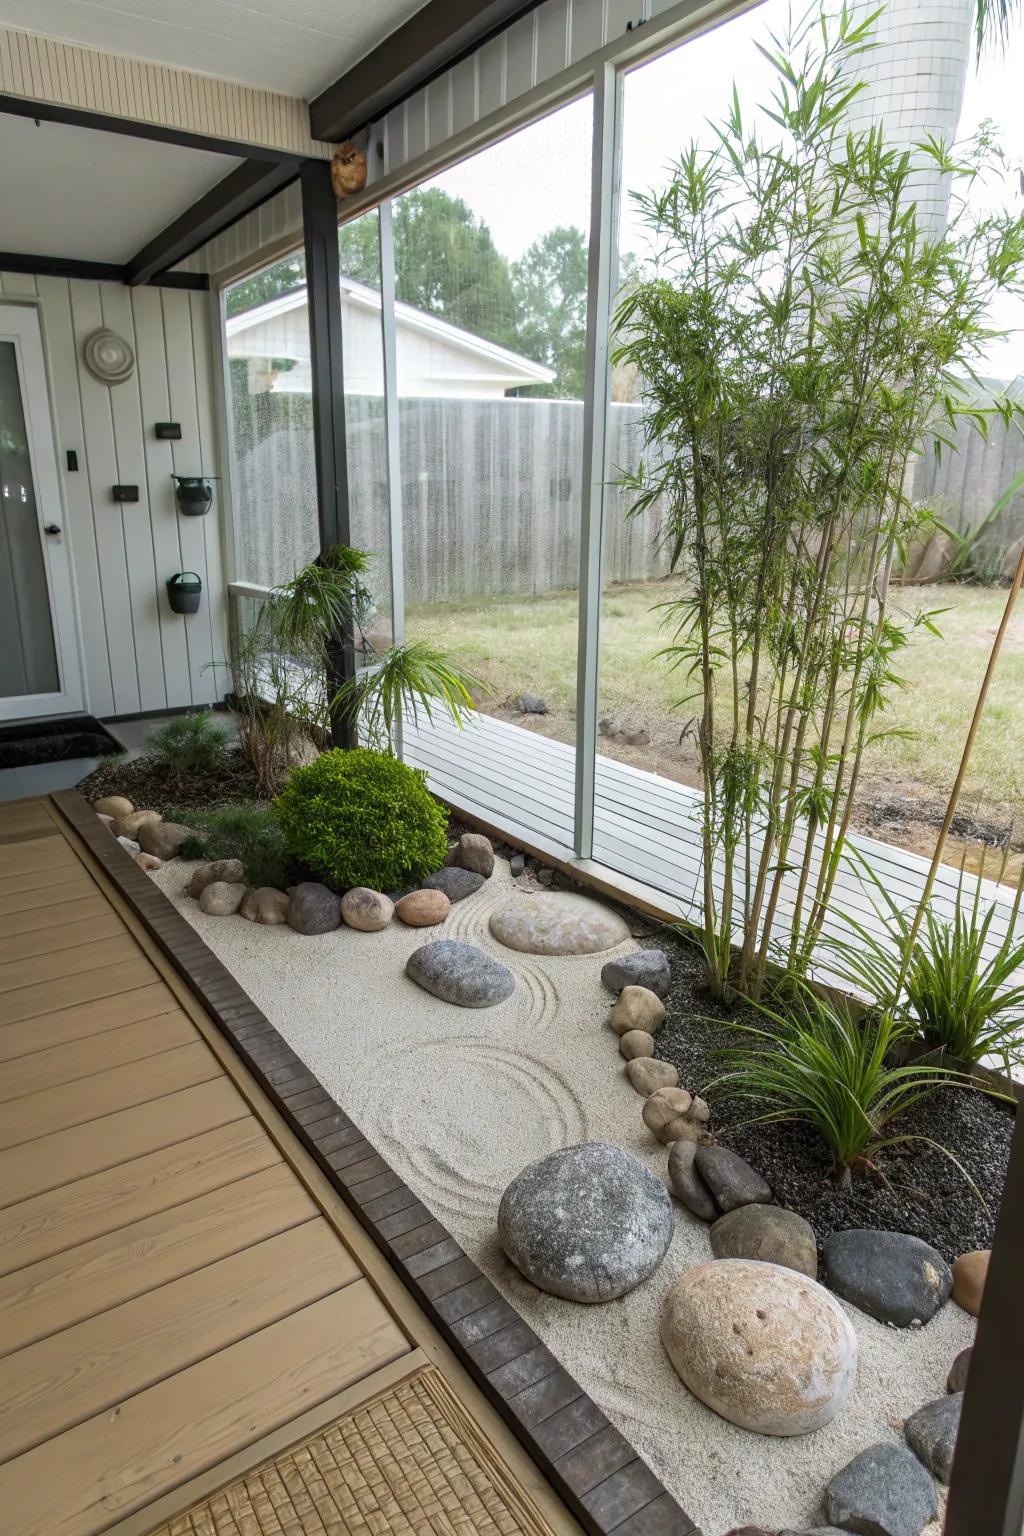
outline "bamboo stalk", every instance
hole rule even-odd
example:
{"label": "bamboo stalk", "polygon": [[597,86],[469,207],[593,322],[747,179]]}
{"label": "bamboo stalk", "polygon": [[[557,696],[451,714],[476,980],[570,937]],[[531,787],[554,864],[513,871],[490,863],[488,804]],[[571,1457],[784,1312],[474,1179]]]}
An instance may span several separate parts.
{"label": "bamboo stalk", "polygon": [[896,992],[898,996],[904,984],[913,948],[930,899],[965,779],[996,666],[1013,611],[1024,580],[1024,544],[1021,551],[1002,617],[993,642],[986,670],[979,693],[957,773],[937,839],[926,883],[916,911],[904,951]]}

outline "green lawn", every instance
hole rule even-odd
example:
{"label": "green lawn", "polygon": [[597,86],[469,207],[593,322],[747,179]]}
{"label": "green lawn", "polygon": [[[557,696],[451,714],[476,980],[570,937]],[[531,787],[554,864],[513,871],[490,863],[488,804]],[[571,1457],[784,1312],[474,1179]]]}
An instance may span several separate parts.
{"label": "green lawn", "polygon": [[[912,731],[913,737],[878,743],[870,748],[865,766],[865,791],[873,795],[897,794],[911,806],[919,794],[933,801],[949,792],[993,639],[1006,599],[1006,590],[948,586],[904,589],[896,594],[895,605],[909,611],[943,609],[940,639],[918,629],[898,661],[906,683],[894,696],[884,724]],[[410,608],[409,637],[429,639],[454,654],[488,683],[493,693],[484,707],[500,712],[506,698],[526,689],[544,696],[552,712],[541,727],[561,739],[572,740],[575,691],[577,600],[574,591],[529,598],[473,600]],[[678,744],[680,732],[691,711],[675,708],[682,683],[655,654],[662,643],[657,606],[680,591],[680,583],[670,581],[611,587],[603,604],[600,712],[649,731],[650,747],[626,750],[606,742],[603,750],[694,783],[695,761],[691,743]],[[1024,608],[1004,648],[972,762],[963,806],[1004,821],[1012,817],[1024,832]]]}

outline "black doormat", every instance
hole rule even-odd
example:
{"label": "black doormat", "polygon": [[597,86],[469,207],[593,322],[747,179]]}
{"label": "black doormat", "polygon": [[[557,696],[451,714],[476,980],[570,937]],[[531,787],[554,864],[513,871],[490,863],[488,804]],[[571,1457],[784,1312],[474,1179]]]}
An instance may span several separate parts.
{"label": "black doormat", "polygon": [[115,755],[124,751],[123,745],[116,741],[99,721],[89,716],[74,716],[55,720],[23,723],[0,728],[0,769],[29,767],[39,764],[85,758]]}

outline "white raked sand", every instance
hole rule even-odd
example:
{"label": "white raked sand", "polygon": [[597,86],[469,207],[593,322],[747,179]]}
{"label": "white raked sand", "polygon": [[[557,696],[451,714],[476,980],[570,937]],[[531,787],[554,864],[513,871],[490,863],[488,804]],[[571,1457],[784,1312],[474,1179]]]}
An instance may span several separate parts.
{"label": "white raked sand", "polygon": [[[494,875],[476,895],[456,905],[442,928],[416,930],[395,922],[384,932],[301,936],[284,927],[258,927],[238,917],[208,917],[184,893],[193,865],[174,860],[154,877],[324,1085],[633,1443],[708,1536],[745,1524],[800,1528],[816,1523],[823,1485],[851,1457],[878,1439],[900,1439],[903,1418],[942,1392],[952,1359],[973,1337],[974,1321],[950,1302],[924,1330],[892,1331],[850,1308],[860,1347],[856,1389],[843,1415],[820,1432],[792,1439],[764,1438],[727,1424],[690,1395],[675,1374],[658,1340],[662,1298],[682,1269],[711,1257],[706,1227],[676,1203],[676,1237],[652,1279],[618,1301],[589,1308],[543,1295],[520,1277],[496,1245],[495,1218],[501,1192],[523,1165],[561,1146],[585,1140],[612,1141],[637,1153],[664,1179],[668,1157],[640,1120],[642,1101],[630,1086],[608,1018],[612,999],[599,981],[603,961],[634,946],[583,957],[538,957],[505,950],[488,935],[488,916],[515,892],[506,861],[498,860]],[[405,978],[405,959],[421,944],[438,937],[461,938],[493,953],[514,971],[520,984],[511,999],[489,1010],[463,1010],[437,1000]]]}

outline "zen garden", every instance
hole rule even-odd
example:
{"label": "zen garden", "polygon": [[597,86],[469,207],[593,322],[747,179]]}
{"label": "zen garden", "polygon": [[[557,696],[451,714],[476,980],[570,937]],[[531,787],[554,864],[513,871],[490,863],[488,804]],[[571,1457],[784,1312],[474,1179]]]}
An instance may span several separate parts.
{"label": "zen garden", "polygon": [[[366,635],[373,559],[358,548],[332,547],[276,588],[233,642],[228,713],[187,713],[152,731],[143,753],[106,761],[81,787],[109,831],[185,915],[309,1066],[713,1536],[743,1527],[917,1536],[940,1520],[1013,1128],[1024,1049],[1024,884],[1015,832],[975,838],[964,789],[977,782],[990,683],[1012,656],[1023,554],[1012,585],[991,587],[984,674],[953,741],[922,889],[909,902],[854,840],[872,764],[908,739],[906,660],[941,690],[944,617],[902,581],[911,555],[933,532],[928,508],[908,495],[909,470],[925,451],[952,451],[957,427],[1021,429],[1024,407],[1012,393],[968,397],[999,295],[1024,293],[1024,215],[972,212],[965,191],[1001,165],[995,135],[897,150],[880,127],[852,128],[850,66],[871,44],[872,21],[843,11],[827,22],[814,14],[765,46],[776,80],[769,100],[723,96],[713,148],[679,146],[667,187],[629,189],[657,256],[630,271],[613,316],[613,365],[637,380],[645,451],[617,489],[629,519],[656,515],[669,585],[649,585],[651,684],[673,700],[667,722],[699,792],[700,876],[692,921],[673,921],[452,812],[401,754],[403,726],[441,720],[469,741],[477,714],[503,702],[459,625],[376,650]],[[949,179],[952,212],[942,233],[930,232],[907,191],[922,163]],[[370,663],[346,679],[338,654],[346,643]]]}

